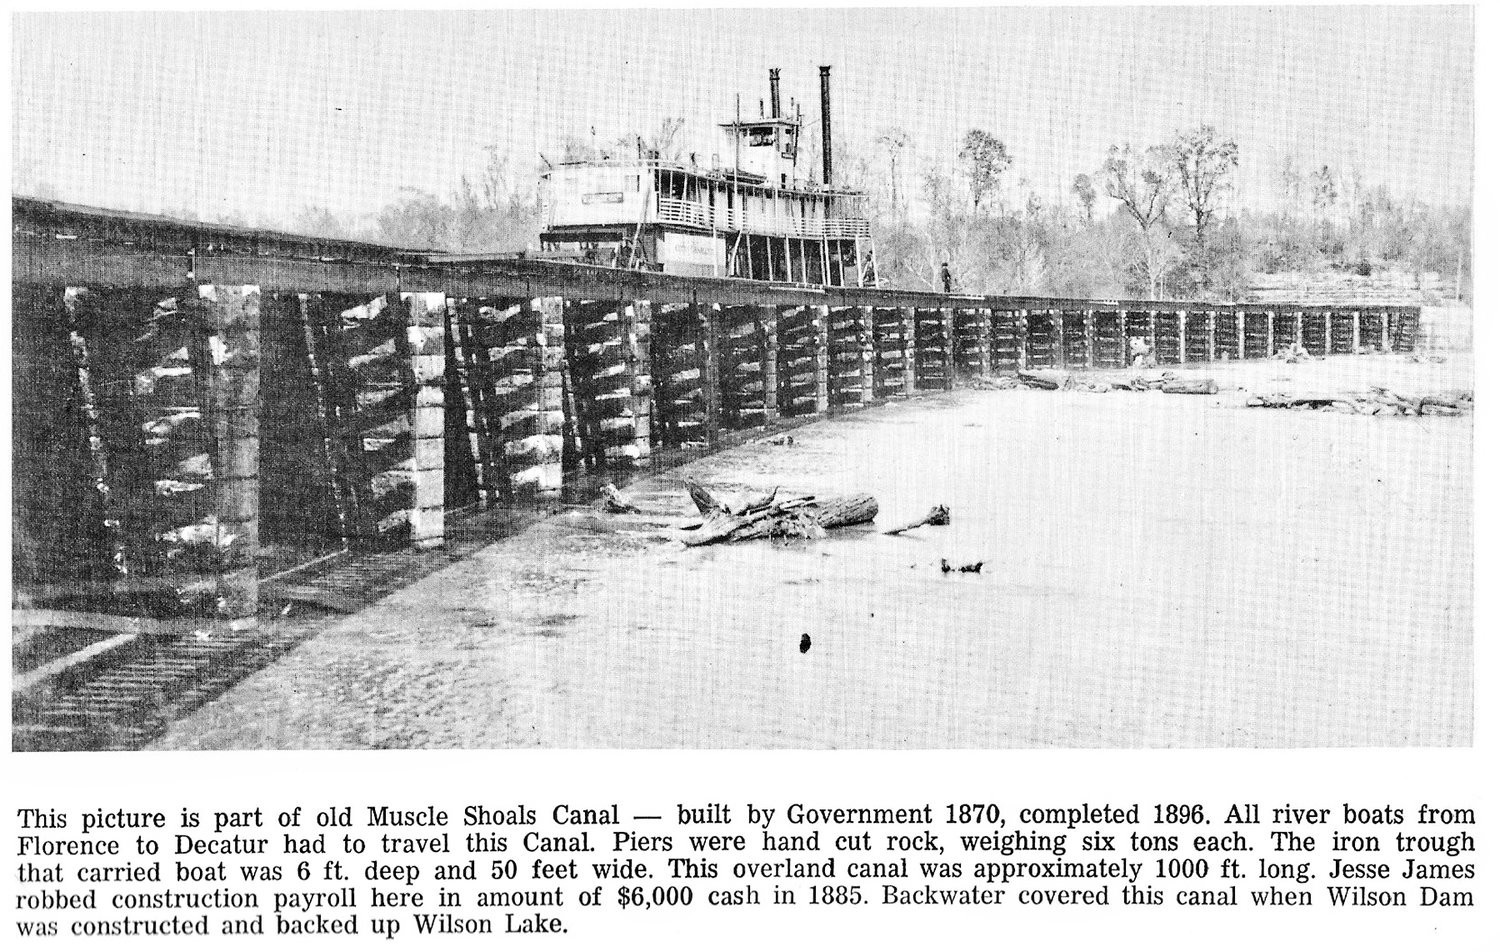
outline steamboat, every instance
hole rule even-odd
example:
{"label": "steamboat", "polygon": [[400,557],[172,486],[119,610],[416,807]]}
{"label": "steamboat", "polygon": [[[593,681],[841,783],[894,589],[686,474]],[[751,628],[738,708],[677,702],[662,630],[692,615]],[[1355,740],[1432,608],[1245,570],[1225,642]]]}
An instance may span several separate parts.
{"label": "steamboat", "polygon": [[770,69],[769,115],[763,100],[759,116],[722,123],[721,149],[703,166],[692,153],[687,161],[669,160],[640,148],[634,159],[605,158],[559,163],[543,173],[544,192],[548,197],[548,221],[540,238],[543,257],[605,266],[642,269],[692,276],[714,276],[809,285],[874,286],[878,276],[863,192],[837,187],[834,181],[830,67],[821,67],[821,175],[805,160],[801,106],[782,111],[779,69]]}

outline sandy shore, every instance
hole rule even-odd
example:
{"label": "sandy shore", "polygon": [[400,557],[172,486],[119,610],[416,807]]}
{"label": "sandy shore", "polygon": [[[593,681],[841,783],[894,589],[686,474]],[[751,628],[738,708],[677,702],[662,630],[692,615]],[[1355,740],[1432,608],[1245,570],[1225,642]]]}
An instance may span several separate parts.
{"label": "sandy shore", "polygon": [[[1028,747],[1468,745],[1473,731],[1472,418],[1371,416],[1246,408],[1243,390],[1213,396],[973,390],[888,406],[797,430],[792,447],[753,442],[627,489],[652,515],[620,518],[580,510],[539,524],[349,617],[171,729],[158,748],[581,747]],[[683,548],[659,528],[692,510],[677,481],[685,474],[717,488],[876,493],[888,524],[947,502],[954,524],[894,538],[854,529],[818,541]],[[1305,364],[1241,363],[1211,368],[1226,388],[1322,390],[1382,385],[1418,391],[1471,386],[1468,357],[1424,365],[1386,356],[1337,358]],[[942,560],[985,562],[980,575],[942,575]]]}

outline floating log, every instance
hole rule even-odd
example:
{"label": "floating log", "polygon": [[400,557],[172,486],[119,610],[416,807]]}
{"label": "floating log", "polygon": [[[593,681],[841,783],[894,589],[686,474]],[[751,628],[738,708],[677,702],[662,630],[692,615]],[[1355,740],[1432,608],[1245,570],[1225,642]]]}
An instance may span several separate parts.
{"label": "floating log", "polygon": [[825,529],[872,522],[878,512],[878,503],[872,495],[862,493],[836,497],[820,502],[807,497],[794,498],[772,503],[764,508],[737,515],[722,513],[709,515],[701,525],[683,537],[683,542],[689,546],[698,546],[720,541],[733,541],[782,536],[819,537]]}
{"label": "floating log", "polygon": [[1253,407],[1287,408],[1338,409],[1350,412],[1372,414],[1385,412],[1403,415],[1421,415],[1425,414],[1458,415],[1472,409],[1472,393],[1465,391],[1444,391],[1421,395],[1401,394],[1384,387],[1374,386],[1364,393],[1314,394],[1289,395],[1285,394],[1251,395],[1246,404]]}
{"label": "floating log", "polygon": [[878,503],[874,496],[867,493],[857,493],[832,498],[814,504],[812,514],[820,527],[825,529],[863,524],[872,522],[878,513]]}
{"label": "floating log", "polygon": [[1256,407],[1281,408],[1305,407],[1320,408],[1343,402],[1348,402],[1348,398],[1332,395],[1302,395],[1268,394],[1266,395],[1252,395],[1247,398],[1247,406]]}
{"label": "floating log", "polygon": [[887,535],[896,535],[912,529],[927,525],[941,526],[950,524],[951,516],[949,508],[945,505],[940,504],[931,508],[923,517],[899,526],[883,531]]}
{"label": "floating log", "polygon": [[1160,389],[1165,393],[1210,395],[1218,393],[1217,382],[1210,378],[1187,379],[1180,378],[1164,380]]}
{"label": "floating log", "polygon": [[1041,373],[1022,370],[1018,372],[1017,376],[1020,381],[1027,386],[1035,389],[1052,390],[1066,389],[1070,375],[1065,373]]}
{"label": "floating log", "polygon": [[772,504],[780,488],[776,486],[769,493],[752,496],[747,496],[730,507],[729,515],[742,515],[748,512],[768,507]]}
{"label": "floating log", "polygon": [[1422,395],[1418,400],[1419,412],[1428,407],[1436,406],[1450,408],[1456,410],[1472,409],[1474,397],[1471,391],[1451,390]]}
{"label": "floating log", "polygon": [[698,511],[705,516],[710,516],[721,513],[727,515],[730,511],[730,507],[701,486],[690,480],[683,480],[688,492]]}

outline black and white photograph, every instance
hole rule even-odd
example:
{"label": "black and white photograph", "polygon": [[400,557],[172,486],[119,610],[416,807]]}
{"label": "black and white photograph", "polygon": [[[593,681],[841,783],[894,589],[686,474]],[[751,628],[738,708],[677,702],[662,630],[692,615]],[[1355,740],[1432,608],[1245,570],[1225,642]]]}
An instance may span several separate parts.
{"label": "black and white photograph", "polygon": [[1475,9],[1428,6],[1274,6],[31,12],[11,15],[11,751],[867,750],[1472,748],[1476,739],[1474,345]]}

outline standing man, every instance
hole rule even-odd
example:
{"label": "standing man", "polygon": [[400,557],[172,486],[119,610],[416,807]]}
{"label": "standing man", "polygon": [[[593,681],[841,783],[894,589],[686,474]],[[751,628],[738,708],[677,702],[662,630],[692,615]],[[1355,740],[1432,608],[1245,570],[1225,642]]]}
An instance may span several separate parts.
{"label": "standing man", "polygon": [[943,262],[941,266],[940,276],[944,293],[952,293],[952,276],[947,262]]}

